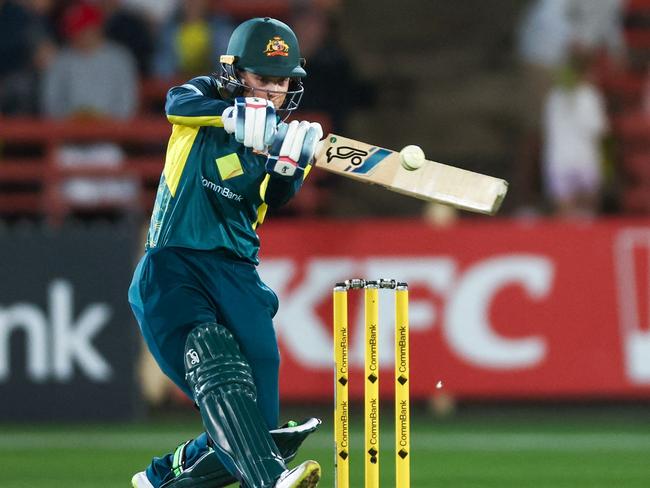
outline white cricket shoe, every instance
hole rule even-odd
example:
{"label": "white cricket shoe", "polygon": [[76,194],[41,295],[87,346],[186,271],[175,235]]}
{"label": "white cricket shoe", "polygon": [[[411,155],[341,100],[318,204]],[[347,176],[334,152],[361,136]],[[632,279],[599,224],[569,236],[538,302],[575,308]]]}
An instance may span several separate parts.
{"label": "white cricket shoe", "polygon": [[148,479],[144,471],[135,474],[132,478],[131,482],[133,488],[153,488],[153,486]]}
{"label": "white cricket shoe", "polygon": [[308,460],[296,467],[283,473],[275,484],[275,488],[316,488],[320,479],[320,466],[316,461]]}

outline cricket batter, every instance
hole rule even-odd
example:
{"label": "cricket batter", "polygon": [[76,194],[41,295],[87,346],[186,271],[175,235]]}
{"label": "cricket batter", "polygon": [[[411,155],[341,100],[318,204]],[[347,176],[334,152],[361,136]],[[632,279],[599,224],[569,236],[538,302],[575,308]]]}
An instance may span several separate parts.
{"label": "cricket batter", "polygon": [[318,427],[319,419],[278,428],[279,406],[278,380],[279,354],[272,320],[279,306],[276,294],[261,281],[256,270],[260,242],[255,228],[263,222],[267,209],[285,204],[300,188],[323,131],[318,123],[283,121],[298,105],[304,89],[300,79],[306,75],[296,36],[286,24],[270,18],[256,18],[240,24],[232,34],[226,55],[221,57],[221,75],[198,77],[167,92],[166,114],[173,127],[148,233],[145,255],[137,265],[128,298],[149,349],[164,372],[198,405],[205,432],[152,463],[132,479],[133,488],[213,488],[239,481],[244,488],[316,488],[321,473],[317,461],[307,461],[290,471],[286,465],[306,436]]}

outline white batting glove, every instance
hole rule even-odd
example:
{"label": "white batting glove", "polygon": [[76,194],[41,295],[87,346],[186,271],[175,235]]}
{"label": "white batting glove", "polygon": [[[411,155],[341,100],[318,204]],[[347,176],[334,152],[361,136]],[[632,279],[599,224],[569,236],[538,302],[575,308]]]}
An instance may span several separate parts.
{"label": "white batting glove", "polygon": [[289,124],[281,123],[278,128],[278,132],[270,149],[266,164],[266,170],[269,174],[290,179],[302,177],[305,167],[312,162],[318,141],[322,138],[323,132],[320,123],[314,123],[293,121]]}
{"label": "white batting glove", "polygon": [[225,131],[230,134],[234,133],[236,141],[247,147],[262,151],[272,144],[277,131],[276,116],[274,105],[271,101],[256,97],[237,97],[233,106],[226,108],[222,114],[222,119]]}

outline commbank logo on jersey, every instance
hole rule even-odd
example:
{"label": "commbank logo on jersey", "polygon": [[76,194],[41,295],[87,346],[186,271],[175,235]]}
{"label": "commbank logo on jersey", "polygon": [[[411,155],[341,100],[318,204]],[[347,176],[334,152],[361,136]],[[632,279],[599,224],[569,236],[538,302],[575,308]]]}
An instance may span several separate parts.
{"label": "commbank logo on jersey", "polygon": [[373,147],[368,151],[346,146],[338,146],[336,147],[330,146],[326,153],[328,164],[334,159],[350,160],[350,166],[346,167],[344,171],[360,174],[367,174],[383,160],[392,153],[391,151],[381,148]]}
{"label": "commbank logo on jersey", "polygon": [[289,45],[279,36],[275,36],[268,41],[266,48],[264,52],[267,56],[289,56]]}
{"label": "commbank logo on jersey", "polygon": [[239,202],[243,201],[243,196],[234,192],[227,187],[217,184],[207,179],[202,177],[201,180],[202,186],[214,192],[218,195],[227,199]]}

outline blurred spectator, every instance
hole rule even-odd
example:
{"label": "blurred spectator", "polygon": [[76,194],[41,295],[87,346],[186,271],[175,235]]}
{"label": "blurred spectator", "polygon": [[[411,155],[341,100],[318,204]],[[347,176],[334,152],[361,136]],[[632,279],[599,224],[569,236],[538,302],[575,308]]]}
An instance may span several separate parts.
{"label": "blurred spectator", "polygon": [[558,215],[566,217],[588,217],[595,216],[599,209],[602,192],[603,175],[601,156],[601,140],[607,130],[607,122],[603,97],[597,88],[588,79],[591,58],[582,51],[576,51],[546,99],[543,132],[544,137],[543,168],[545,190]]}
{"label": "blurred spectator", "polygon": [[46,71],[43,87],[43,113],[51,117],[61,118],[71,116],[111,117],[123,119],[132,116],[136,110],[137,84],[135,62],[126,49],[106,40],[102,35],[103,17],[100,9],[90,4],[80,3],[72,6],[64,13],[62,29],[71,44],[62,50]]}
{"label": "blurred spectator", "polygon": [[519,52],[525,63],[547,69],[553,70],[567,62],[572,46],[578,45],[582,49],[590,50],[593,54],[603,51],[612,58],[621,59],[625,56],[625,45],[622,30],[622,21],[624,0],[539,0],[532,3],[520,25]]}
{"label": "blurred spectator", "polygon": [[[125,119],[134,115],[136,108],[137,83],[135,62],[127,50],[105,39],[102,33],[103,15],[99,7],[88,3],[75,3],[64,12],[61,27],[70,45],[63,49],[46,72],[43,88],[43,112],[50,117],[61,118],[71,117],[84,119],[105,118]],[[117,176],[113,177],[70,177],[63,182],[62,192],[69,204],[91,206],[104,204],[119,205],[129,205],[136,201],[138,189],[135,181],[127,177]],[[110,142],[99,142],[86,145],[65,145],[57,150],[58,167],[68,170],[85,167],[119,170],[125,155],[120,147]]]}
{"label": "blurred spectator", "polygon": [[46,0],[29,2],[24,7],[21,3],[9,0],[0,0],[0,113],[7,115],[26,114],[36,114],[38,110],[38,89],[40,74],[48,65],[55,54],[56,49],[46,18],[42,16],[40,9],[46,10],[51,3]]}
{"label": "blurred spectator", "polygon": [[151,68],[151,61],[154,52],[153,27],[146,17],[132,8],[125,6],[123,0],[102,0],[101,4],[106,20],[104,30],[106,38],[120,44],[128,49],[137,62],[138,70],[141,76],[149,76]]}
{"label": "blurred spectator", "polygon": [[626,47],[623,32],[623,13],[625,0],[568,0],[568,12],[571,28],[571,46],[580,46],[580,49],[587,50],[592,57],[602,54],[619,65],[624,62],[626,55]]}
{"label": "blurred spectator", "polygon": [[541,147],[540,134],[544,100],[552,86],[554,74],[563,63],[570,28],[565,13],[565,0],[537,0],[532,2],[520,21],[518,36],[518,52],[522,65],[522,81],[521,114],[523,125],[518,158],[511,196],[519,208],[518,212],[523,215],[538,212],[536,207],[539,202],[539,155]]}
{"label": "blurred spectator", "polygon": [[229,16],[213,9],[209,0],[185,0],[167,24],[163,26],[158,42],[160,47],[155,60],[155,74],[166,78],[178,76],[189,77],[208,72],[215,72],[219,56],[225,52],[234,26]]}
{"label": "blurred spectator", "polygon": [[351,60],[341,45],[333,15],[326,13],[322,8],[304,7],[297,8],[292,23],[297,36],[300,40],[301,53],[307,61],[309,74],[303,82],[305,86],[305,95],[301,103],[301,111],[325,111],[331,118],[331,128],[333,132],[344,132],[347,115],[354,109],[371,105],[374,100],[374,86],[359,80],[354,70]]}
{"label": "blurred spectator", "polygon": [[123,0],[124,7],[129,8],[145,16],[147,20],[153,26],[155,30],[169,20],[181,3],[181,0]]}
{"label": "blurred spectator", "polygon": [[525,13],[519,27],[519,54],[523,64],[522,117],[524,121],[520,159],[513,187],[519,190],[519,195],[512,195],[524,206],[534,205],[536,193],[536,179],[540,144],[539,135],[543,106],[556,74],[568,62],[573,50],[578,49],[593,59],[603,56],[618,65],[623,63],[625,56],[625,46],[622,30],[623,0],[538,0],[533,2]]}

